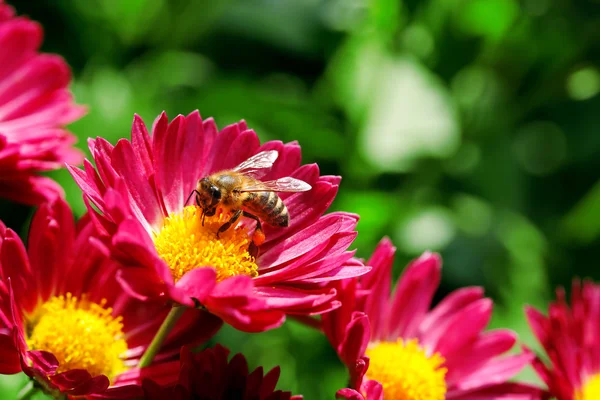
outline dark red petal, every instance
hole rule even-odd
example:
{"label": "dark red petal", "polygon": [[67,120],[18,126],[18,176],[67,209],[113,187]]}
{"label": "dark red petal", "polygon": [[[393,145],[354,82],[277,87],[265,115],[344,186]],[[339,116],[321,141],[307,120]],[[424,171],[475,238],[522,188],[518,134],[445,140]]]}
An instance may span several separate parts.
{"label": "dark red petal", "polygon": [[0,337],[0,374],[15,374],[21,372],[20,355],[19,351],[14,344],[13,338],[9,335],[2,334]]}
{"label": "dark red petal", "polygon": [[110,383],[109,379],[105,375],[101,375],[82,382],[67,393],[73,396],[85,395],[97,393],[102,393],[109,387]]}
{"label": "dark red petal", "polygon": [[73,369],[62,373],[50,376],[49,378],[52,383],[59,387],[61,391],[65,392],[71,390],[85,382],[91,380],[92,378],[88,371],[84,369]]}
{"label": "dark red petal", "polygon": [[264,376],[260,390],[260,394],[261,398],[266,396],[270,392],[274,391],[280,376],[280,368],[281,367],[277,366],[272,369]]}
{"label": "dark red petal", "polygon": [[51,375],[55,373],[59,365],[58,361],[55,356],[51,353],[46,351],[41,351],[33,350],[27,352],[27,356],[31,362],[32,366],[46,375]]}

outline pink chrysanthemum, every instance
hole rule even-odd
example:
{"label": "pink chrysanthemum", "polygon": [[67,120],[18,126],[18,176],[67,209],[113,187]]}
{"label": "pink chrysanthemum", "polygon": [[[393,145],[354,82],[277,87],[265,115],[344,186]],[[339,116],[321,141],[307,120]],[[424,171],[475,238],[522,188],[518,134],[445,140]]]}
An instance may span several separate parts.
{"label": "pink chrysanthemum", "polygon": [[572,285],[571,302],[571,308],[567,303],[565,293],[562,288],[557,291],[557,301],[551,304],[547,316],[528,306],[526,310],[529,325],[549,357],[550,367],[537,357],[534,363],[534,367],[539,375],[547,385],[551,394],[559,400],[593,400],[600,399],[600,286],[591,282],[582,283],[578,280],[574,280]]}
{"label": "pink chrysanthemum", "polygon": [[190,400],[194,399],[215,400],[301,400],[303,396],[292,396],[291,393],[275,389],[280,373],[279,367],[274,368],[266,374],[262,374],[264,368],[260,367],[249,373],[246,360],[242,354],[237,354],[228,361],[229,350],[218,344],[214,347],[195,354],[186,346],[182,348],[180,362],[171,362],[172,367],[180,373],[176,381],[159,384],[150,379],[144,379],[143,385],[146,400],[160,400],[164,399],[177,400]]}
{"label": "pink chrysanthemum", "polygon": [[434,400],[539,399],[543,391],[526,385],[506,382],[531,361],[532,357],[527,353],[500,357],[515,345],[516,335],[507,329],[483,332],[492,314],[492,300],[483,297],[483,290],[478,287],[464,288],[451,293],[434,308],[429,309],[440,280],[441,260],[438,254],[426,253],[408,266],[399,281],[395,291],[391,296],[391,271],[395,250],[389,240],[385,239],[379,244],[368,264],[374,269],[359,279],[350,279],[339,284],[339,296],[343,306],[323,316],[323,329],[350,373],[350,388],[338,392],[339,398],[377,400],[382,398],[400,400]]}
{"label": "pink chrysanthemum", "polygon": [[[131,141],[122,139],[114,147],[101,138],[90,141],[90,149],[96,163],[96,169],[86,160],[84,170],[69,168],[87,199],[98,209],[88,206],[105,238],[109,238],[114,256],[125,266],[118,277],[126,290],[142,299],[161,298],[189,306],[203,306],[235,327],[247,331],[259,331],[279,326],[287,314],[320,314],[338,306],[333,289],[323,287],[323,283],[363,274],[370,269],[352,259],[353,252],[346,250],[356,235],[357,215],[339,212],[323,215],[335,197],[340,179],[334,176],[320,176],[317,165],[301,165],[300,147],[295,143],[267,142],[261,146],[257,135],[242,122],[226,127],[219,133],[212,118],[203,122],[197,111],[186,117],[179,115],[170,124],[165,113],[156,120],[150,136],[139,116],[134,118]],[[270,169],[263,170],[262,182],[291,176],[309,184],[313,190],[299,193],[279,193],[289,211],[290,225],[284,228],[263,227],[267,238],[258,249],[258,257],[250,250],[255,221],[241,217],[238,223],[217,237],[217,231],[230,216],[218,213],[213,217],[203,216],[199,206],[183,206],[200,179],[212,173],[233,168],[258,152],[275,150],[279,156]]]}
{"label": "pink chrysanthemum", "polygon": [[63,126],[78,119],[85,114],[85,109],[73,103],[72,95],[67,88],[71,78],[68,66],[62,58],[56,55],[37,53],[42,41],[43,32],[40,25],[24,17],[15,17],[13,9],[0,0],[0,196],[11,200],[29,204],[38,204],[62,193],[60,186],[48,177],[37,176],[39,172],[62,168],[66,162],[79,164],[83,158],[81,152],[71,146],[77,141],[74,136],[65,130]]}
{"label": "pink chrysanthemum", "polygon": [[[85,220],[76,226],[70,209],[62,200],[57,199],[50,204],[43,205],[35,215],[31,223],[27,251],[15,232],[0,223],[0,374],[11,374],[24,371],[49,393],[61,392],[70,396],[95,395],[111,397],[115,392],[122,396],[121,376],[128,374],[147,347],[169,310],[161,303],[140,302],[122,291],[115,279],[117,265],[109,258],[107,249],[92,236],[94,225]],[[157,360],[166,361],[177,356],[181,345],[200,342],[212,336],[221,325],[219,319],[205,312],[189,309],[183,316],[179,329],[172,331]],[[126,383],[131,384],[132,378],[127,376]]]}

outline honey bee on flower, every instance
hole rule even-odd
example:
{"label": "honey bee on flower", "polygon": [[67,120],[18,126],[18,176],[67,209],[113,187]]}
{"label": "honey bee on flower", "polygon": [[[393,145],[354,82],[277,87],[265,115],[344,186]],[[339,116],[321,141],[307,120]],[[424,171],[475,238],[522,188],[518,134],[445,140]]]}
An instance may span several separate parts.
{"label": "honey bee on flower", "polygon": [[262,229],[261,220],[272,226],[285,227],[289,226],[289,213],[283,201],[275,192],[301,192],[310,190],[311,186],[305,182],[291,177],[285,177],[269,181],[261,181],[253,176],[258,171],[272,167],[279,154],[275,149],[258,153],[232,169],[218,172],[210,175],[199,180],[197,187],[190,196],[194,194],[196,203],[202,210],[202,224],[204,224],[204,216],[214,216],[218,208],[228,212],[230,218],[217,230],[217,236],[231,227],[242,216],[256,220],[256,226],[251,240],[256,247],[264,243],[265,237]]}

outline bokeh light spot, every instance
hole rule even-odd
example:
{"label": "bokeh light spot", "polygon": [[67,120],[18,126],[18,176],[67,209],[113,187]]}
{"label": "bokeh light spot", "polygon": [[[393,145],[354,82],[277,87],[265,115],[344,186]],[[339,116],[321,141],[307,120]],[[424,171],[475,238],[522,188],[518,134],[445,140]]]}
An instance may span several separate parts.
{"label": "bokeh light spot", "polygon": [[409,254],[418,254],[427,250],[438,251],[443,249],[451,242],[455,235],[456,229],[451,213],[447,210],[441,207],[434,207],[421,210],[405,221],[398,226],[396,233],[399,245]]}
{"label": "bokeh light spot", "polygon": [[596,95],[600,90],[600,72],[594,67],[591,66],[582,68],[574,72],[568,77],[566,87],[568,93],[571,98],[575,100],[586,100]]}

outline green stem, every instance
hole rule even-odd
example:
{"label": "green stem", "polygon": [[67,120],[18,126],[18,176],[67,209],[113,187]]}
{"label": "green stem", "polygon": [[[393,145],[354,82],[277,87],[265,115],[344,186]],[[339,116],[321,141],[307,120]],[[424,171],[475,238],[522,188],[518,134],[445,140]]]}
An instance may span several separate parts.
{"label": "green stem", "polygon": [[140,360],[138,367],[143,368],[149,366],[159,351],[164,341],[186,309],[184,306],[176,306],[172,307],[146,351]]}
{"label": "green stem", "polygon": [[32,396],[36,394],[39,390],[38,386],[35,383],[33,379],[29,379],[27,383],[19,392],[17,398],[19,400],[27,400],[32,398]]}

